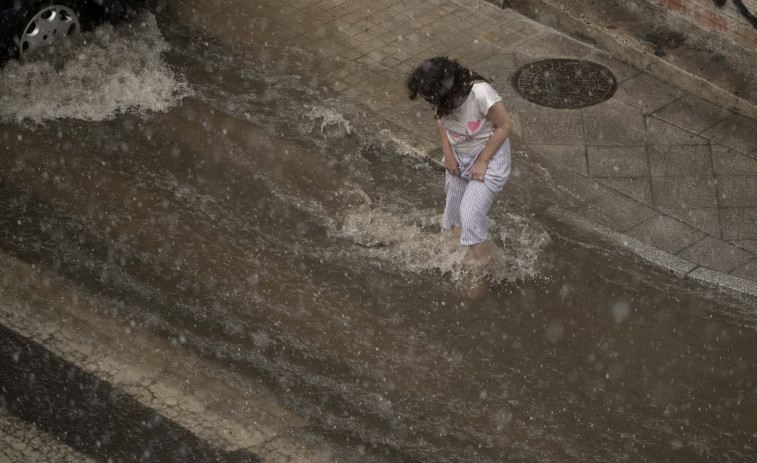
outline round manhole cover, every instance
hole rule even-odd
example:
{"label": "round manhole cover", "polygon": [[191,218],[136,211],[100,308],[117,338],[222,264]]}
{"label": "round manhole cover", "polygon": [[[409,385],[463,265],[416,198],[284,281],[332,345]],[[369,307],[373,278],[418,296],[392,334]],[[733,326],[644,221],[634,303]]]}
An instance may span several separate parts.
{"label": "round manhole cover", "polygon": [[605,67],[590,61],[567,59],[548,59],[525,65],[516,71],[512,80],[513,87],[523,98],[534,103],[552,108],[565,109],[574,109],[594,105],[607,100],[613,96],[617,88],[617,82],[611,71]]}

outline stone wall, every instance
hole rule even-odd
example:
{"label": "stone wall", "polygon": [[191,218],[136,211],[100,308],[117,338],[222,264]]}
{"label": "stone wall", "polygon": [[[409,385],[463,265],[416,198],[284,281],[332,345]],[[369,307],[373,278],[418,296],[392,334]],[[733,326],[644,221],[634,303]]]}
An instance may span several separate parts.
{"label": "stone wall", "polygon": [[724,37],[743,47],[751,50],[757,48],[757,0],[648,0],[651,2],[655,2],[684,17],[694,22],[701,27]]}
{"label": "stone wall", "polygon": [[511,7],[533,13],[534,9],[538,9],[538,3],[547,3],[561,9],[581,15],[582,10],[602,22],[602,13],[591,15],[592,10],[609,11],[628,9],[646,13],[656,10],[667,11],[705,31],[750,51],[757,50],[757,0],[582,0],[486,0],[500,7]]}

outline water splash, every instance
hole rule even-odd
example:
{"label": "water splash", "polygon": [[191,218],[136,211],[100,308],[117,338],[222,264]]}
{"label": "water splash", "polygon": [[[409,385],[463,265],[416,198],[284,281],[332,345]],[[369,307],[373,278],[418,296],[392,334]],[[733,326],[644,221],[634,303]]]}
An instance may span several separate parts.
{"label": "water splash", "polygon": [[93,31],[57,41],[53,46],[35,50],[22,61],[10,61],[0,73],[3,85],[0,91],[0,120],[38,123],[63,118],[97,121],[110,119],[120,113],[131,112],[166,111],[192,92],[163,61],[162,55],[170,47],[161,34],[154,15],[143,11],[131,21],[115,26],[106,24]]}
{"label": "water splash", "polygon": [[308,116],[312,121],[321,120],[320,129],[321,134],[323,134],[326,127],[331,126],[335,126],[340,129],[343,129],[348,135],[351,134],[351,130],[350,122],[346,120],[343,114],[333,108],[322,106],[311,106]]}
{"label": "water splash", "polygon": [[482,269],[469,258],[467,247],[460,244],[458,238],[440,228],[440,212],[419,210],[399,214],[368,206],[362,206],[345,213],[338,235],[357,244],[360,253],[367,257],[391,262],[412,272],[435,270],[448,275],[455,281],[462,281],[473,272],[481,271],[493,281],[498,283],[539,277],[543,251],[551,242],[549,235],[536,221],[514,214],[507,214],[505,224],[490,224],[490,258]]}

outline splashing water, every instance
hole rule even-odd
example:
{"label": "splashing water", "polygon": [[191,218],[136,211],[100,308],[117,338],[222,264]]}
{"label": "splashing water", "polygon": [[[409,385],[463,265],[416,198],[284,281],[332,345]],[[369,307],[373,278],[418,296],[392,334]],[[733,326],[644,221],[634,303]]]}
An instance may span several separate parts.
{"label": "splashing water", "polygon": [[514,214],[507,214],[507,220],[502,226],[490,224],[490,257],[482,269],[473,262],[468,255],[468,247],[460,244],[457,237],[439,228],[440,214],[435,211],[418,211],[407,213],[388,212],[379,208],[363,206],[346,212],[339,235],[361,246],[364,256],[392,262],[412,272],[435,270],[450,275],[451,279],[459,282],[475,271],[481,271],[493,281],[498,283],[539,277],[542,252],[551,242],[549,235],[535,222]]}
{"label": "splashing water", "polygon": [[0,73],[3,85],[0,91],[0,120],[7,121],[40,123],[63,118],[97,121],[107,120],[126,112],[145,113],[149,111],[164,112],[192,93],[189,89],[162,60],[162,55],[170,47],[162,36],[153,13],[142,12],[135,20],[115,27],[106,23],[94,31],[60,40],[52,46],[35,50],[22,61],[10,61]]}
{"label": "splashing water", "polygon": [[314,106],[310,108],[310,111],[308,115],[312,120],[321,119],[320,130],[321,134],[323,134],[325,127],[334,125],[345,130],[348,135],[351,133],[351,129],[350,122],[345,119],[344,115],[333,108],[331,108],[320,106]]}

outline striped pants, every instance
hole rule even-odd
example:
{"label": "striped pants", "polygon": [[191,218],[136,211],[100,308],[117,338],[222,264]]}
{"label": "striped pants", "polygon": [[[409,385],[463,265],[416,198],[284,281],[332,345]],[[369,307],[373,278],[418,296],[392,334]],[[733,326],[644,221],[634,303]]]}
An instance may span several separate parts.
{"label": "striped pants", "polygon": [[443,219],[442,228],[447,229],[458,227],[462,228],[461,245],[472,245],[486,241],[488,233],[488,222],[487,215],[493,201],[495,193],[501,190],[509,176],[511,159],[510,152],[510,144],[508,138],[490,160],[487,169],[483,182],[468,179],[468,173],[483,147],[479,149],[471,155],[461,155],[455,151],[455,156],[460,166],[461,177],[454,176],[447,172],[445,178],[446,204]]}

